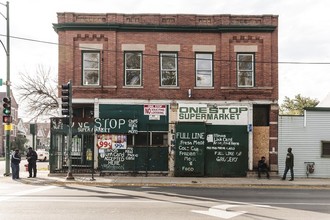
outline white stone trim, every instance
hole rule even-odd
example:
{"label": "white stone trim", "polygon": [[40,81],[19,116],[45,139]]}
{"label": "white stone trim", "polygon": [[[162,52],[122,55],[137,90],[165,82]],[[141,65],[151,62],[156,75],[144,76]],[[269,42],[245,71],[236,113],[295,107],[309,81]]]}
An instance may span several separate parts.
{"label": "white stone trim", "polygon": [[122,44],[122,51],[144,51],[145,49],[145,44]]}
{"label": "white stone trim", "polygon": [[180,45],[163,44],[157,44],[157,50],[160,51],[180,51]]}
{"label": "white stone trim", "polygon": [[257,52],[258,50],[258,46],[256,45],[234,45],[234,52]]}
{"label": "white stone trim", "polygon": [[103,44],[93,44],[79,43],[79,50],[103,50]]}
{"label": "white stone trim", "polygon": [[215,52],[216,50],[216,45],[193,45],[193,51],[196,52]]}

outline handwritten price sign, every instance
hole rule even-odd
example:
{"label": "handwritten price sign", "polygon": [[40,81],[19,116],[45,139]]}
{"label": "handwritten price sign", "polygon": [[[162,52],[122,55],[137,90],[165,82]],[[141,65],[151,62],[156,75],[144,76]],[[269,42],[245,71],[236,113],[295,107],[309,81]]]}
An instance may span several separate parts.
{"label": "handwritten price sign", "polygon": [[98,148],[102,148],[111,149],[112,145],[112,141],[109,139],[107,140],[98,140],[97,145]]}
{"label": "handwritten price sign", "polygon": [[127,139],[126,135],[105,134],[104,134],[99,134],[97,137],[97,148],[100,149],[126,149],[127,145]]}

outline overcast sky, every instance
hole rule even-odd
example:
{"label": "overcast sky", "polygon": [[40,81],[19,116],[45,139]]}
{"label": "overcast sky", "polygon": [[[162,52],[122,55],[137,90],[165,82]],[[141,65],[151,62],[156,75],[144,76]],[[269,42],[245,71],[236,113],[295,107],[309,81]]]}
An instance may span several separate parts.
{"label": "overcast sky", "polygon": [[[330,7],[330,0],[166,0],[127,0],[123,1],[113,0],[9,0],[10,6],[10,33],[12,37],[10,42],[11,76],[13,87],[18,83],[20,73],[34,74],[39,64],[50,69],[57,75],[58,57],[58,45],[43,43],[47,42],[58,43],[58,37],[52,27],[52,23],[57,23],[57,12],[111,13],[160,13],[177,14],[181,13],[188,14],[224,14],[257,15],[268,14],[279,15],[279,98],[280,104],[285,95],[292,98],[297,94],[317,99],[322,101],[330,91],[330,18],[328,14]],[[6,55],[4,50],[0,48],[0,76],[5,82],[6,76]],[[6,21],[1,15],[0,20],[0,39],[6,46]],[[6,7],[0,4],[0,12],[6,16]],[[5,91],[5,86],[1,86],[1,91]],[[24,117],[24,113],[20,111],[20,117]],[[15,99],[16,97],[18,91],[14,91]],[[0,0],[4,5],[6,0]]]}

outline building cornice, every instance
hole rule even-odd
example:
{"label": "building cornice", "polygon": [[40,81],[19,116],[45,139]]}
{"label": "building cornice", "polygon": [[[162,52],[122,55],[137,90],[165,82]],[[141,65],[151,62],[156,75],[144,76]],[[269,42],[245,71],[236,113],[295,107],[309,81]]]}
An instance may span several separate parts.
{"label": "building cornice", "polygon": [[58,23],[53,25],[55,31],[77,30],[112,31],[133,31],[146,32],[150,31],[155,32],[210,32],[214,33],[225,32],[271,32],[277,29],[278,23],[278,15],[232,15],[228,14],[210,15],[188,14],[128,14],[106,13],[82,13],[64,12],[62,13],[57,13],[58,17]]}
{"label": "building cornice", "polygon": [[181,26],[159,25],[152,25],[130,24],[118,24],[112,23],[114,24],[108,23],[104,24],[104,23],[95,24],[77,23],[60,23],[58,24],[53,24],[53,27],[56,32],[72,30],[73,31],[83,30],[96,31],[123,31],[128,32],[132,31],[147,32],[204,32],[214,33],[237,32],[272,32],[278,27],[271,25],[255,25],[257,26],[249,25],[233,25],[211,26]]}

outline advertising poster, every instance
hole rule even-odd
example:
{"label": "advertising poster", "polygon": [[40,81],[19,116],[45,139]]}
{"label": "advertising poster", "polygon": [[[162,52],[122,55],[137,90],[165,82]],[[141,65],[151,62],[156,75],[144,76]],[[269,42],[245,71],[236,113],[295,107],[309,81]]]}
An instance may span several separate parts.
{"label": "advertising poster", "polygon": [[118,134],[97,134],[97,148],[100,149],[126,149],[127,147],[127,137],[126,135]]}

